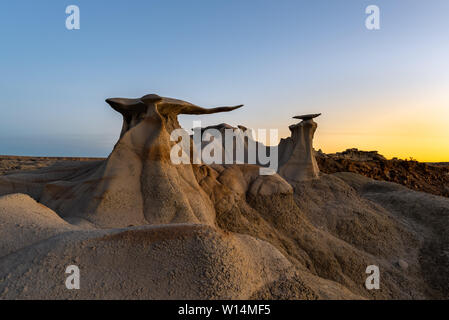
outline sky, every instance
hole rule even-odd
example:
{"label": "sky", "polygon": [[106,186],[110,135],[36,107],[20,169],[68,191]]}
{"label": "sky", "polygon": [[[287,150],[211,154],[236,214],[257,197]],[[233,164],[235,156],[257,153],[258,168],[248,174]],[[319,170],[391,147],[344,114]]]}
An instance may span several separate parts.
{"label": "sky", "polygon": [[[223,123],[240,124],[250,128],[279,129],[279,138],[289,136],[288,126],[296,122],[291,116],[321,112],[314,142],[314,148],[331,153],[355,147],[364,150],[376,150],[388,157],[413,158],[423,161],[449,161],[449,0],[344,0],[131,0],[127,1],[83,0],[0,1],[0,154],[43,156],[107,156],[118,138],[121,128],[122,118],[103,101],[111,97],[138,97],[151,93],[182,99],[205,107],[245,104],[244,108],[225,114],[180,117],[182,127],[191,128],[194,120],[200,119],[204,125]],[[368,30],[365,26],[365,7],[376,4],[380,9],[380,30]],[[66,30],[67,5],[77,5],[80,10],[80,30]]]}

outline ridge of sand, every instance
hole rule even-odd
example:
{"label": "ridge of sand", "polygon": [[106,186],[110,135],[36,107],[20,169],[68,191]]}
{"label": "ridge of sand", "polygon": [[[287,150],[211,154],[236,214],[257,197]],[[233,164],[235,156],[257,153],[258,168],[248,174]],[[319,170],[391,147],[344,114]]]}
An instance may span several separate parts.
{"label": "ridge of sand", "polygon": [[[83,231],[64,233],[0,259],[0,298],[42,298],[42,292],[46,293],[45,299],[101,298],[117,299],[245,299],[264,286],[278,279],[280,274],[287,274],[292,264],[269,243],[243,235],[225,234],[205,225],[173,224],[172,225],[150,226],[127,229]],[[64,287],[65,267],[72,264],[79,265],[81,272],[81,289],[70,291]]]}
{"label": "ridge of sand", "polygon": [[0,246],[0,257],[4,256],[19,249],[30,245],[58,234],[72,230],[77,230],[78,228],[68,223],[62,219],[52,210],[38,203],[28,195],[22,194],[11,194],[0,197],[0,233],[1,237]]}

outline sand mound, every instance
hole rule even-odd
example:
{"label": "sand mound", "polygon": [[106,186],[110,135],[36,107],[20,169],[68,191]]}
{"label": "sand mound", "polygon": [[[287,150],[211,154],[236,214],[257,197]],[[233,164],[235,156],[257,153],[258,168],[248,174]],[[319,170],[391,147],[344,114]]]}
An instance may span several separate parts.
{"label": "sand mound", "polygon": [[449,286],[447,276],[447,272],[449,269],[449,199],[445,197],[436,196],[421,192],[413,191],[400,185],[393,183],[376,181],[351,173],[338,173],[337,175],[358,190],[359,194],[363,197],[377,204],[405,223],[408,227],[417,237],[421,239],[416,263],[420,265],[422,276],[427,283],[426,294],[431,297],[436,298],[449,298]]}
{"label": "sand mound", "polygon": [[[243,201],[237,201],[230,206],[217,208],[217,221],[222,229],[245,234],[268,241],[276,247],[302,272],[308,272],[321,278],[338,282],[355,294],[369,298],[425,298],[427,285],[420,272],[421,268],[418,258],[420,248],[423,244],[413,231],[387,211],[367,200],[360,199],[356,191],[337,178],[324,176],[321,179],[295,186],[295,195],[281,195],[273,197],[259,197],[249,199],[249,205]],[[383,272],[383,282],[380,290],[367,291],[364,286],[366,266],[373,264],[379,266]],[[406,274],[397,266],[398,259],[405,259],[411,266]],[[321,197],[323,193],[331,195],[327,197]],[[343,294],[337,298],[344,298]]]}
{"label": "sand mound", "polygon": [[[31,248],[25,248],[0,260],[0,292],[2,298],[63,298],[149,299],[242,299],[251,297],[257,291],[278,279],[280,275],[288,275],[292,264],[272,246],[267,243],[248,236],[225,234],[207,226],[195,225],[168,225],[166,226],[143,227],[124,230],[94,231],[82,231],[66,233],[40,243]],[[81,289],[69,291],[63,286],[66,278],[65,267],[74,263],[80,267],[81,279]]]}
{"label": "sand mound", "polygon": [[29,196],[22,194],[12,194],[0,197],[0,233],[1,237],[0,246],[0,257],[8,254],[19,249],[51,237],[57,234],[68,231],[78,229],[63,220],[52,210],[38,203]]}

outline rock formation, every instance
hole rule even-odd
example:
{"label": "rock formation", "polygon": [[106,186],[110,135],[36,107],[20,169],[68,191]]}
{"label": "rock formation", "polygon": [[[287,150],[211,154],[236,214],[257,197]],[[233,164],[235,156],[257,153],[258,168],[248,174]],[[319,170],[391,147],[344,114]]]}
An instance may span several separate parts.
{"label": "rock formation", "polygon": [[[47,168],[34,173],[8,175],[0,179],[0,194],[25,193],[52,209],[65,219],[74,222],[86,221],[102,227],[124,227],[132,225],[175,223],[198,223],[214,226],[216,213],[211,195],[200,184],[204,177],[201,172],[212,172],[218,169],[212,176],[212,180],[220,181],[214,192],[220,193],[224,187],[235,191],[240,195],[248,192],[253,195],[262,194],[291,193],[291,186],[279,176],[260,176],[257,171],[259,163],[248,164],[248,152],[256,153],[258,149],[265,146],[251,139],[254,150],[248,150],[249,140],[244,137],[248,130],[243,126],[234,127],[224,124],[200,129],[202,134],[206,128],[218,130],[222,135],[223,156],[222,165],[216,165],[208,169],[206,165],[172,164],[170,157],[170,151],[175,142],[170,141],[170,134],[173,130],[181,128],[177,119],[178,114],[191,114],[198,115],[232,111],[243,105],[206,109],[181,100],[163,97],[153,94],[149,94],[137,99],[113,98],[105,100],[109,105],[123,116],[123,124],[119,139],[106,161],[94,161],[82,162],[61,168],[53,167]],[[280,146],[280,175],[292,183],[318,177],[318,172],[312,150],[312,139],[317,124],[311,119],[318,115],[306,115],[298,118],[304,119],[300,124],[291,126],[292,137],[282,140]],[[232,147],[232,154],[236,155],[236,147],[239,143],[244,151],[244,159],[234,161],[231,165],[224,163],[225,151],[225,129],[241,130]],[[202,148],[206,147],[216,142],[202,143]],[[238,164],[238,169],[231,167]]]}
{"label": "rock formation", "polygon": [[[280,174],[260,175],[258,164],[172,164],[170,157],[171,146],[170,131],[179,128],[177,114],[202,114],[231,111],[240,106],[205,109],[180,100],[148,95],[138,99],[107,99],[108,104],[123,115],[123,125],[119,140],[107,160],[77,161],[53,163],[33,171],[14,171],[0,176],[0,299],[89,299],[306,299],[413,299],[449,297],[447,248],[449,231],[448,223],[449,199],[413,191],[393,183],[375,181],[352,173],[319,174],[313,154],[313,138],[317,125],[313,120],[317,115],[298,116],[301,122],[290,127],[293,136],[282,140],[279,146]],[[81,290],[67,290],[61,280],[65,275],[65,267],[73,263],[84,272]],[[382,273],[380,290],[365,290],[366,266],[378,265]],[[212,128],[222,131],[230,126],[219,125]]]}
{"label": "rock formation", "polygon": [[383,161],[387,160],[384,156],[378,153],[378,151],[365,151],[359,150],[356,148],[352,148],[350,149],[346,149],[345,151],[332,154],[325,154],[321,153],[320,156],[327,156],[336,159],[346,159],[356,161]]}
{"label": "rock formation", "polygon": [[322,114],[307,114],[309,115],[296,116],[292,118],[303,120],[300,123],[292,125],[289,128],[292,134],[288,139],[282,139],[279,145],[279,174],[287,180],[294,183],[297,182],[318,178],[319,173],[319,169],[315,159],[313,147],[313,140],[314,134],[317,128],[317,123],[312,120]]}
{"label": "rock formation", "polygon": [[[43,203],[59,213],[64,218],[82,218],[103,227],[122,227],[132,225],[191,222],[214,225],[215,211],[210,200],[198,185],[191,164],[172,165],[170,158],[170,148],[175,143],[170,141],[170,134],[172,130],[180,128],[177,118],[178,114],[193,114],[198,115],[232,111],[242,106],[206,109],[184,101],[151,94],[138,99],[113,98],[105,100],[115,110],[123,115],[123,124],[119,140],[106,161],[94,164],[78,170],[65,177],[57,177],[52,181],[47,181],[41,191],[39,182],[33,195]],[[21,189],[20,177],[12,177],[11,185],[16,187],[15,193],[28,191],[31,182],[29,177]],[[42,183],[42,177],[36,178]],[[0,180],[0,193],[2,183]]]}
{"label": "rock formation", "polygon": [[[252,131],[241,125],[234,127],[225,123],[221,123],[221,124],[209,126],[202,128],[193,128],[194,132],[199,133],[208,141],[202,141],[201,146],[202,150],[220,149],[221,155],[221,164],[255,164],[260,165],[257,156],[258,148],[265,146],[254,139],[254,134]],[[216,142],[215,138],[209,136],[213,132],[220,133],[221,140]],[[231,135],[227,135],[227,130]],[[231,137],[230,141],[226,140]],[[240,152],[239,156],[236,155]]]}
{"label": "rock formation", "polygon": [[449,197],[449,165],[431,163],[419,162],[411,160],[403,160],[395,158],[388,160],[383,156],[375,151],[366,152],[355,149],[348,149],[348,150],[331,154],[325,154],[319,151],[315,155],[321,173],[331,174],[339,172],[353,172],[376,180],[394,182],[405,186],[416,191],[421,191],[442,196]]}

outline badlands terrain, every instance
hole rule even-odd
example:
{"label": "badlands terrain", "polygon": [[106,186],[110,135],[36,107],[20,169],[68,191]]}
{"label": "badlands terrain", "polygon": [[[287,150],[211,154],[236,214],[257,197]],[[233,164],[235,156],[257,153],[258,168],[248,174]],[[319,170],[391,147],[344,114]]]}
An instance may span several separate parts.
{"label": "badlands terrain", "polygon": [[[282,139],[278,147],[279,165],[277,174],[261,176],[259,164],[172,164],[170,151],[175,142],[170,140],[170,132],[180,127],[176,116],[186,114],[202,117],[215,112],[237,112],[241,106],[206,109],[180,100],[162,97],[152,94],[136,99],[110,98],[106,102],[124,117],[119,140],[107,159],[63,158],[0,157],[0,299],[445,299],[449,298],[449,230],[448,166],[401,160],[387,160],[380,155],[352,150],[340,154],[328,155],[313,150],[313,138],[317,128],[316,115],[299,116],[297,124],[290,126],[291,137]],[[80,268],[81,281],[79,290],[67,290],[65,267],[74,264]],[[369,290],[365,287],[366,267],[374,264],[380,269],[380,289]],[[217,131],[230,126],[218,124]]]}

